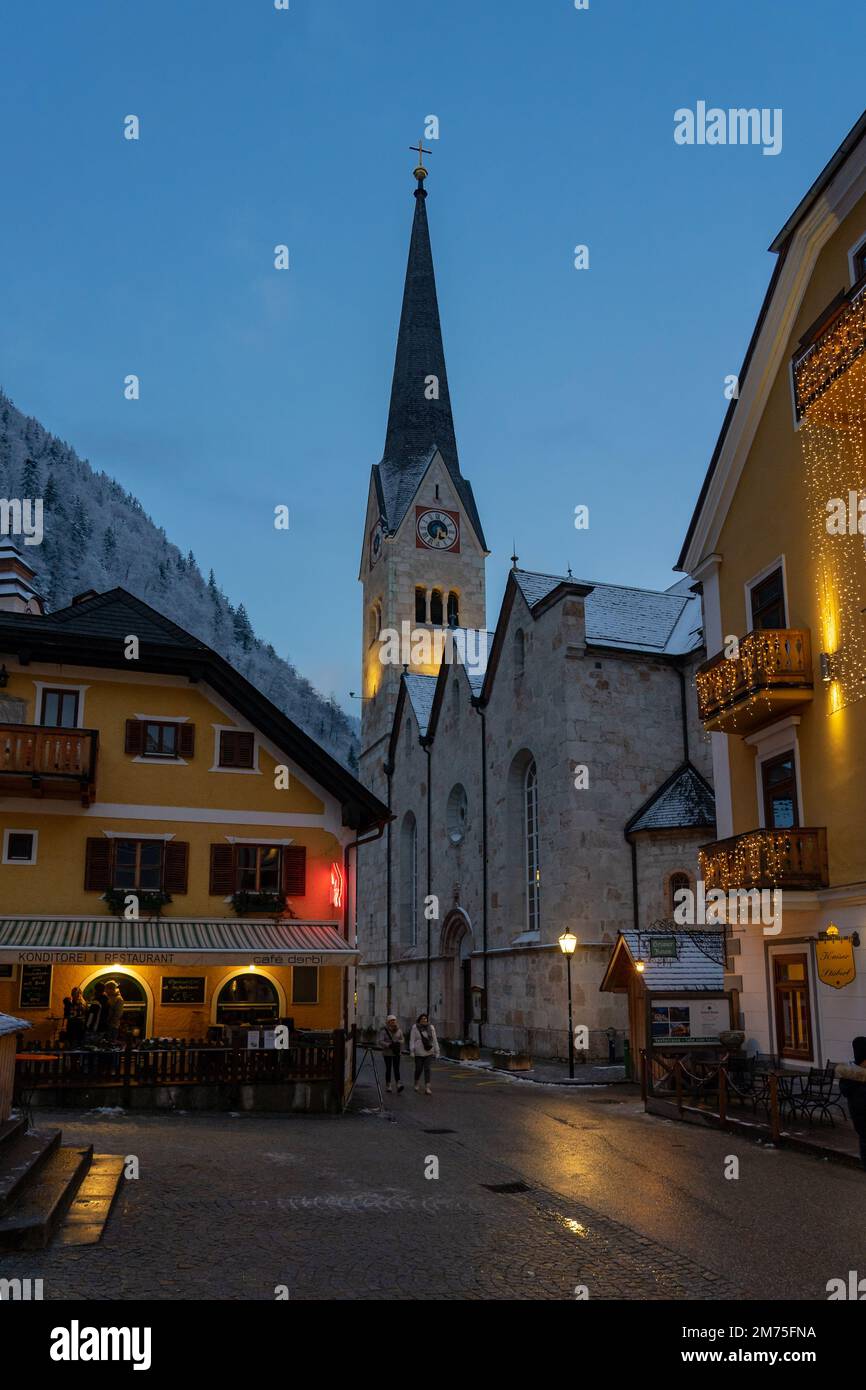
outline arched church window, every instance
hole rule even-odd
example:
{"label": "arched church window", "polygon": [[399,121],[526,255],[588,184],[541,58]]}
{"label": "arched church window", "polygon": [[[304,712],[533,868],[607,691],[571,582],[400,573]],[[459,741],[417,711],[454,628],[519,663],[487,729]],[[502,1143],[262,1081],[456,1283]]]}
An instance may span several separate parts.
{"label": "arched church window", "polygon": [[463,840],[466,830],[468,814],[468,802],[467,795],[464,785],[457,783],[452,789],[448,797],[446,818],[451,843],[458,844]]}
{"label": "arched church window", "polygon": [[676,894],[682,891],[690,889],[691,885],[689,875],[684,872],[676,872],[670,875],[669,884],[670,912],[673,915],[678,906]]}
{"label": "arched church window", "polygon": [[448,625],[456,628],[459,624],[459,597],[456,591],[451,591],[448,596],[447,607],[447,617]]}
{"label": "arched church window", "polygon": [[537,769],[534,758],[527,766],[524,781],[525,851],[526,893],[526,930],[532,932],[540,931],[540,879]]}
{"label": "arched church window", "polygon": [[403,819],[400,832],[400,934],[404,944],[416,945],[417,937],[418,869],[417,842],[417,824],[413,812],[407,812]]}
{"label": "arched church window", "polygon": [[427,623],[427,593],[424,587],[418,586],[415,590],[415,621],[418,623]]}
{"label": "arched church window", "polygon": [[515,676],[519,676],[523,674],[525,669],[525,635],[522,629],[518,628],[514,633],[513,644],[513,652],[514,672]]}
{"label": "arched church window", "polygon": [[430,603],[430,623],[434,625],[443,625],[443,596],[441,590],[435,589],[431,592]]}

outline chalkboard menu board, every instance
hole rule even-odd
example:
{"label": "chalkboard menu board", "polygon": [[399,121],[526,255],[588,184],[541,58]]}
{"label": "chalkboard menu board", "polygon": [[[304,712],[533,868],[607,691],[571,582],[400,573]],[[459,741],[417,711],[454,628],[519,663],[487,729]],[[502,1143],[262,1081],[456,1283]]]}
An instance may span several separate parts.
{"label": "chalkboard menu board", "polygon": [[205,977],[201,976],[181,977],[163,976],[161,983],[161,1004],[166,1005],[186,1005],[203,1004],[205,1000]]}
{"label": "chalkboard menu board", "polygon": [[23,964],[21,970],[19,1008],[46,1008],[50,1006],[52,977],[52,965],[33,965]]}

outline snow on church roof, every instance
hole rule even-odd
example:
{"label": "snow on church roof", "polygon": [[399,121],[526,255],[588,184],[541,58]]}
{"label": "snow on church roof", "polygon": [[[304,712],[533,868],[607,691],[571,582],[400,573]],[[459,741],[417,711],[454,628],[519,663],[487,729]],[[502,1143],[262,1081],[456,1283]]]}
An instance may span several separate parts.
{"label": "snow on church roof", "polygon": [[715,804],[712,790],[691,764],[685,764],[668,779],[638,811],[626,827],[627,833],[646,830],[715,827]]}
{"label": "snow on church roof", "polygon": [[[694,594],[683,593],[681,580],[671,591],[655,591],[595,582],[585,600],[586,635],[588,644],[669,655],[683,655],[700,647],[702,640],[700,601]],[[513,575],[531,609],[563,584],[591,584],[568,576],[549,575],[514,569]]]}
{"label": "snow on church roof", "polygon": [[406,672],[403,677],[409,698],[419,726],[419,730],[422,736],[427,734],[438,677]]}

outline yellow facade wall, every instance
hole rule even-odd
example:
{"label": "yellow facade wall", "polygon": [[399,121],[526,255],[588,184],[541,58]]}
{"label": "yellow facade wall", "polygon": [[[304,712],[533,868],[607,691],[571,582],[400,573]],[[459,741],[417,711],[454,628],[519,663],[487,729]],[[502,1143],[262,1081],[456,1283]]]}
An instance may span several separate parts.
{"label": "yellow facade wall", "polygon": [[[848,251],[866,234],[866,197],[851,211],[819,255],[716,547],[723,558],[719,573],[722,633],[742,635],[747,629],[745,583],[784,554],[786,570],[789,626],[811,630],[815,684],[813,701],[795,712],[802,717],[798,731],[804,825],[827,826],[831,885],[866,880],[866,842],[861,821],[866,733],[866,701],[860,700],[831,713],[831,689],[820,680],[818,669],[821,627],[817,578],[812,556],[810,504],[800,432],[795,428],[789,363],[800,339],[842,289],[850,287]],[[760,824],[754,750],[741,738],[728,737],[735,835]]]}
{"label": "yellow facade wall", "polygon": [[[216,1000],[223,985],[245,967],[238,965],[227,966],[129,967],[55,965],[52,977],[52,1003],[49,1009],[23,1009],[19,1004],[19,980],[0,980],[0,1012],[26,1019],[32,1026],[32,1032],[25,1035],[26,1040],[46,1040],[57,1033],[63,998],[69,995],[73,986],[85,987],[92,978],[110,973],[116,979],[123,995],[125,978],[132,977],[144,986],[148,999],[148,1034],[152,1036],[202,1040],[215,1019]],[[270,979],[277,987],[282,1016],[293,1017],[296,1028],[326,1030],[340,1027],[342,1000],[342,969],[322,966],[318,971],[318,1002],[314,1004],[297,1004],[292,1001],[292,967],[258,968],[256,972]],[[162,1005],[160,979],[170,976],[205,976],[205,1002],[200,1006]]]}
{"label": "yellow facade wall", "polygon": [[[289,766],[288,787],[275,785],[278,759],[257,741],[258,773],[214,769],[217,727],[251,728],[202,687],[179,677],[81,667],[21,666],[6,656],[9,680],[3,696],[24,701],[26,724],[38,721],[38,687],[86,687],[79,726],[100,733],[94,804],[86,808],[75,798],[5,795],[0,777],[0,846],[5,830],[38,831],[36,864],[0,864],[0,917],[103,917],[110,913],[99,892],[85,890],[86,839],[104,836],[170,836],[189,845],[188,890],[163,908],[162,918],[237,919],[225,897],[210,895],[210,847],[231,837],[252,842],[283,841],[306,845],[306,893],[288,901],[297,919],[341,924],[342,909],[332,899],[332,864],[344,865],[339,806]],[[157,1036],[202,1037],[213,1018],[213,1001],[223,981],[249,964],[241,958],[228,966],[118,967],[118,979],[127,973],[138,976],[150,990],[149,1031]],[[195,725],[195,754],[186,762],[137,761],[125,752],[125,720],[140,716],[184,718]],[[337,967],[320,967],[318,1004],[292,1004],[291,966],[260,970],[277,982],[287,1013],[300,1028],[339,1028],[342,1010],[343,970]],[[19,982],[0,979],[0,1011],[23,1015],[37,1025],[34,1037],[49,1033],[48,1020],[60,1014],[63,996],[106,967],[56,965],[53,972],[51,1008],[23,1011],[18,1004]],[[199,1007],[161,1006],[159,980],[163,974],[206,976],[206,1003]]]}

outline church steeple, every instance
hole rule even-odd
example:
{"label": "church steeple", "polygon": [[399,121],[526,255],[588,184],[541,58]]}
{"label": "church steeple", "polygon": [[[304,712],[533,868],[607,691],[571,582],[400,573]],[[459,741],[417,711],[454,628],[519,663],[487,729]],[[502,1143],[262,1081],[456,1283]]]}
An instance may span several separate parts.
{"label": "church steeple", "polygon": [[419,141],[420,161],[414,172],[417,183],[414,193],[415,203],[393,375],[385,448],[377,475],[389,528],[395,529],[405,513],[405,508],[434,452],[437,448],[455,485],[483,550],[487,548],[471,486],[461,474],[449,391],[426,206],[424,150]]}
{"label": "church steeple", "polygon": [[426,207],[427,192],[424,183],[427,171],[421,163],[416,170],[415,209],[409,250],[392,385],[384,460],[401,466],[429,453],[434,446],[438,447],[450,471],[460,471],[448,384]]}

